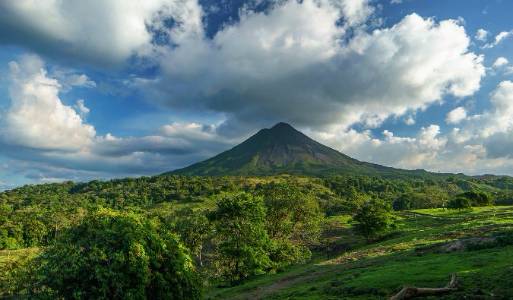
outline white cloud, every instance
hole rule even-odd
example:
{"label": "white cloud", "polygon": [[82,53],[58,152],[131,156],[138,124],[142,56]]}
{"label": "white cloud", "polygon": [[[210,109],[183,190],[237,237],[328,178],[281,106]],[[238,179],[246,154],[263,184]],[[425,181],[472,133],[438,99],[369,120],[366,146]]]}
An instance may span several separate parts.
{"label": "white cloud", "polygon": [[[513,124],[513,84],[508,81],[502,82],[491,96],[492,108],[481,115],[469,116],[462,106],[447,114],[447,123],[463,126],[444,134],[437,124],[423,127],[414,136],[400,136],[387,129],[378,139],[368,130],[358,131],[348,126],[358,123],[377,128],[387,117],[396,116],[413,126],[416,112],[444,99],[448,95],[461,98],[473,95],[480,87],[481,78],[485,75],[483,57],[469,51],[470,39],[459,20],[434,21],[411,13],[392,27],[369,30],[368,24],[375,24],[374,10],[368,1],[330,0],[279,1],[265,13],[247,11],[241,15],[240,22],[227,24],[210,40],[203,33],[202,13],[196,1],[89,1],[41,1],[31,6],[24,0],[0,3],[0,42],[13,42],[56,55],[75,56],[87,61],[118,63],[133,55],[146,55],[160,64],[162,74],[156,78],[139,78],[130,83],[145,90],[154,98],[176,110],[184,109],[221,113],[227,122],[215,126],[196,123],[173,123],[165,125],[148,135],[139,137],[100,136],[83,119],[90,111],[81,99],[73,108],[60,101],[59,93],[73,87],[93,87],[97,84],[85,74],[64,72],[63,76],[45,71],[41,63],[13,63],[12,105],[2,118],[2,151],[20,162],[27,161],[40,171],[33,174],[42,178],[76,178],[80,176],[153,174],[186,165],[225,149],[249,130],[278,121],[287,121],[311,131],[315,137],[359,159],[406,168],[426,168],[430,170],[480,172],[493,169],[502,170],[513,163],[507,160],[507,144]],[[173,47],[151,45],[151,30],[162,30],[173,40]],[[177,18],[179,26],[168,30],[162,22],[168,15]],[[498,34],[490,45],[500,44],[510,33]],[[484,30],[476,34],[476,39],[485,42],[488,36]],[[98,16],[92,21],[85,19],[86,14]],[[227,138],[229,132],[234,132],[234,139]]]}
{"label": "white cloud", "polygon": [[11,105],[4,118],[3,128],[0,133],[13,144],[35,148],[74,150],[88,146],[96,134],[93,127],[83,122],[79,114],[70,107],[63,104],[58,95],[61,86],[57,80],[48,77],[42,61],[38,57],[32,56],[25,56],[19,63],[11,62],[10,67],[12,85],[10,89]]}
{"label": "white cloud", "polygon": [[202,31],[201,20],[201,9],[196,0],[156,0],[152,1],[136,0],[131,1],[117,0],[92,0],[88,1],[76,0],[59,1],[51,0],[17,0],[17,1],[0,1],[0,42],[21,44],[30,48],[55,57],[75,57],[98,64],[116,64],[122,62],[132,55],[151,51],[152,33],[149,29],[167,31],[162,23],[166,18],[173,17],[180,26],[168,32],[172,39],[179,41],[187,35]]}
{"label": "white cloud", "polygon": [[410,169],[425,168],[432,170],[436,170],[440,167],[438,164],[441,160],[441,154],[449,141],[445,136],[440,136],[440,127],[434,124],[427,127],[422,127],[415,137],[405,137],[395,136],[393,132],[386,130],[383,133],[383,139],[373,138],[369,131],[358,132],[353,129],[341,132],[336,129],[337,133],[333,134],[322,132],[314,132],[312,135],[321,141],[353,157],[366,161],[374,162],[384,165]]}
{"label": "white cloud", "polygon": [[446,117],[446,122],[449,124],[457,124],[466,119],[467,117],[467,113],[464,107],[457,107],[448,113]]}
{"label": "white cloud", "polygon": [[384,130],[382,138],[373,137],[370,131],[366,130],[359,132],[353,129],[345,130],[338,127],[329,128],[323,131],[315,131],[310,134],[321,141],[358,159],[386,165],[410,169],[423,168],[431,171],[454,172],[452,173],[464,172],[468,174],[483,174],[488,173],[513,175],[513,121],[511,117],[513,113],[513,81],[502,81],[490,95],[491,108],[478,115],[468,116],[465,110],[461,107],[457,108],[447,116],[453,123],[457,121],[466,120],[461,126],[443,134],[439,126],[434,124],[420,129],[418,133],[412,137],[397,136],[389,130]]}
{"label": "white cloud", "polygon": [[446,20],[438,23],[431,19],[424,19],[415,14],[407,16],[393,27],[375,30],[369,33],[356,26],[351,36],[347,34],[347,25],[337,27],[338,21],[348,12],[327,1],[306,0],[302,2],[286,1],[268,12],[243,15],[240,22],[227,26],[210,41],[203,39],[190,39],[163,55],[163,76],[153,81],[138,82],[153,95],[148,96],[174,108],[205,109],[226,114],[226,127],[257,127],[277,121],[287,121],[304,126],[349,125],[360,122],[370,127],[378,126],[383,120],[393,115],[400,116],[408,112],[424,108],[448,95],[463,97],[471,95],[480,88],[480,79],[485,73],[481,57],[469,51],[469,38],[458,21]]}
{"label": "white cloud", "polygon": [[492,93],[490,99],[492,106],[492,110],[486,113],[483,119],[484,124],[480,126],[482,134],[486,137],[498,132],[506,132],[513,129],[513,107],[513,81],[502,81]]}
{"label": "white cloud", "polygon": [[405,124],[408,125],[414,125],[416,122],[413,116],[408,116],[405,120]]}
{"label": "white cloud", "polygon": [[90,109],[85,106],[85,101],[82,99],[78,99],[76,103],[74,107],[76,107],[75,108],[82,118],[86,117],[87,115],[90,111]]}
{"label": "white cloud", "polygon": [[513,35],[513,31],[507,31],[509,32],[504,31],[502,32],[500,32],[495,38],[495,45],[499,44],[500,43],[507,38],[508,38]]}
{"label": "white cloud", "polygon": [[496,35],[494,41],[483,46],[483,48],[492,48],[500,44],[501,42],[510,37],[513,36],[513,31],[503,31]]}
{"label": "white cloud", "polygon": [[364,23],[371,16],[375,9],[370,5],[369,0],[336,0],[332,2],[335,7],[340,7],[341,13],[344,17],[346,22],[346,26],[355,26]]}
{"label": "white cloud", "polygon": [[96,83],[90,79],[87,75],[83,74],[70,74],[62,79],[63,82],[64,80],[64,84],[70,87],[81,87],[92,88],[96,87]]}
{"label": "white cloud", "polygon": [[482,42],[486,42],[486,41],[488,37],[489,32],[481,28],[482,29],[478,29],[475,35],[475,39]]}
{"label": "white cloud", "polygon": [[209,126],[196,123],[173,123],[165,125],[152,135],[137,137],[117,137],[110,134],[103,136],[97,135],[94,127],[84,122],[84,117],[91,111],[80,98],[73,107],[65,105],[59,97],[62,87],[58,80],[49,76],[41,59],[36,56],[24,56],[17,62],[10,62],[11,80],[9,89],[11,102],[9,107],[0,117],[0,145],[3,155],[10,157],[15,163],[9,168],[10,172],[16,171],[35,180],[55,180],[69,178],[81,180],[85,178],[154,174],[180,167],[215,154],[233,144],[232,141],[218,135],[216,125]]}
{"label": "white cloud", "polygon": [[507,65],[510,62],[504,57],[500,57],[496,59],[492,66],[493,68],[497,69]]}

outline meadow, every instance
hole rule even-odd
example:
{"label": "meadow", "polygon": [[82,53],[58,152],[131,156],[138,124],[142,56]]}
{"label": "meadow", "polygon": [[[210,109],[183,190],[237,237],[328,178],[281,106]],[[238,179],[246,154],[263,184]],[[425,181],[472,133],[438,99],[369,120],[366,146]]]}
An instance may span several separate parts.
{"label": "meadow", "polygon": [[[396,293],[405,285],[424,287],[442,287],[449,281],[451,274],[456,273],[458,280],[458,291],[442,296],[446,299],[462,299],[466,297],[472,299],[507,299],[513,295],[513,262],[511,258],[513,254],[513,207],[508,206],[474,208],[469,210],[425,209],[399,212],[395,214],[398,224],[397,230],[379,242],[368,244],[357,237],[337,236],[337,233],[346,232],[351,229],[350,218],[343,216],[331,217],[330,221],[338,225],[331,234],[330,238],[335,238],[334,243],[344,250],[337,254],[328,255],[319,253],[311,263],[290,268],[280,273],[256,277],[242,285],[230,288],[213,288],[207,294],[207,298],[214,299],[385,299]],[[474,242],[463,247],[450,249],[446,246],[468,240]],[[493,238],[500,236],[508,237],[509,241],[498,243],[492,240],[488,242],[482,241],[489,237]]]}

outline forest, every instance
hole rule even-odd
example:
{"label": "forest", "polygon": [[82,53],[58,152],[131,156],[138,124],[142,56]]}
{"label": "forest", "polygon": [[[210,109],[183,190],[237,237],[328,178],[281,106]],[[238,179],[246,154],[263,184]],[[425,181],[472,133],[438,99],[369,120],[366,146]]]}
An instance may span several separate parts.
{"label": "forest", "polygon": [[[470,211],[474,208],[513,205],[513,178],[494,176],[470,177],[456,175],[433,178],[388,179],[383,177],[351,176],[310,177],[289,175],[252,177],[197,177],[164,175],[159,176],[79,183],[68,182],[25,186],[0,193],[0,296],[9,297],[84,299],[142,299],[146,298],[189,299],[209,298],[215,290],[235,288],[266,274],[279,274],[297,266],[305,265],[322,257],[333,257],[347,252],[339,242],[356,239],[365,245],[371,245],[401,234],[399,214],[418,210],[435,209],[458,212]],[[350,231],[339,230],[341,217],[350,227]]]}

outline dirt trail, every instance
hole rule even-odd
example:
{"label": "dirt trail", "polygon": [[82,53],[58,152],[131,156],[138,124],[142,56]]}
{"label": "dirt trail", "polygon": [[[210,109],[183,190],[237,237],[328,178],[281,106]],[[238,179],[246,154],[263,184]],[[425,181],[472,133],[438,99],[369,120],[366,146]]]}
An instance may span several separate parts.
{"label": "dirt trail", "polygon": [[254,300],[262,299],[278,291],[293,285],[308,281],[321,275],[325,273],[329,272],[329,270],[325,270],[323,271],[316,271],[306,274],[304,273],[292,276],[284,277],[273,283],[269,285],[264,286],[260,286],[245,293],[230,299],[237,300]]}

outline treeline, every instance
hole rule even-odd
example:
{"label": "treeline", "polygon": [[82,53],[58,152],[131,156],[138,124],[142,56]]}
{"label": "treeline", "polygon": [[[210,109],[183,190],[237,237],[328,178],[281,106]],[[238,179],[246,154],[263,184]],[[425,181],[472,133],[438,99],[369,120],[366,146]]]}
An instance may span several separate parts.
{"label": "treeline", "polygon": [[89,210],[102,207],[120,210],[131,209],[142,209],[146,211],[157,208],[169,212],[178,207],[191,205],[197,207],[212,205],[212,199],[223,193],[245,192],[255,195],[261,194],[263,190],[272,190],[271,183],[282,184],[292,186],[301,193],[310,195],[318,204],[324,215],[353,214],[357,208],[372,199],[379,199],[389,204],[396,210],[442,207],[449,207],[456,197],[466,192],[475,191],[486,194],[490,201],[499,204],[513,204],[513,192],[508,189],[513,186],[513,180],[508,177],[495,177],[472,178],[450,177],[441,180],[425,179],[389,179],[365,176],[337,176],[325,178],[314,178],[290,176],[262,177],[196,177],[174,176],[156,176],[106,181],[93,181],[86,183],[67,182],[58,184],[31,185],[0,193],[0,249],[14,249],[48,245],[65,228],[78,223]]}

